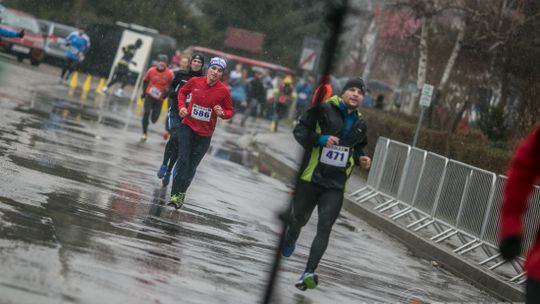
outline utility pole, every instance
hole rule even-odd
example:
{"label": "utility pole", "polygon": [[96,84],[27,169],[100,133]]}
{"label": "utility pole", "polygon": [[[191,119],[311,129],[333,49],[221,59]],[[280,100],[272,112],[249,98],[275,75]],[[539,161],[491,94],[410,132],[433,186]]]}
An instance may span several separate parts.
{"label": "utility pole", "polygon": [[75,0],[74,7],[73,6],[74,12],[74,20],[73,21],[76,27],[80,27],[82,23],[81,20],[81,14],[84,4],[84,0]]}

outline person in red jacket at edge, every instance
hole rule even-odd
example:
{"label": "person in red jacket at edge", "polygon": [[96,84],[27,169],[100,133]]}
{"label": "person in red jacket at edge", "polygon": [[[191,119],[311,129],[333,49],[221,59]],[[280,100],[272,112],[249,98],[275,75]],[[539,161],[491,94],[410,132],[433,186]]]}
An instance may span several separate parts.
{"label": "person in red jacket at edge", "polygon": [[[540,176],[540,124],[520,143],[515,153],[508,172],[508,176],[504,191],[503,202],[501,212],[501,226],[499,231],[500,243],[499,247],[501,255],[505,260],[512,260],[521,254],[523,235],[523,217],[527,208],[527,202],[533,190],[534,185]],[[527,271],[526,294],[526,304],[536,304],[540,303],[540,231],[536,231],[535,241],[528,254],[525,264],[525,270]]]}
{"label": "person in red jacket at edge", "polygon": [[[209,61],[206,76],[192,78],[178,91],[178,102],[179,114],[182,119],[180,127],[177,133],[177,142],[181,143],[178,148],[178,156],[176,166],[177,170],[173,180],[169,205],[179,209],[183,206],[186,192],[196,172],[197,167],[208,150],[218,117],[225,119],[231,118],[234,113],[231,97],[228,88],[220,81],[226,68],[226,61],[219,57],[214,57]],[[191,95],[189,106],[186,109],[186,99],[187,95]]]}
{"label": "person in red jacket at edge", "polygon": [[141,97],[144,101],[144,112],[142,122],[143,133],[141,137],[141,143],[147,140],[148,125],[150,120],[154,123],[156,123],[160,115],[163,101],[167,96],[167,92],[169,85],[174,78],[174,73],[167,67],[168,57],[163,54],[157,56],[158,62],[156,66],[150,68],[145,75],[143,81],[143,92]]}

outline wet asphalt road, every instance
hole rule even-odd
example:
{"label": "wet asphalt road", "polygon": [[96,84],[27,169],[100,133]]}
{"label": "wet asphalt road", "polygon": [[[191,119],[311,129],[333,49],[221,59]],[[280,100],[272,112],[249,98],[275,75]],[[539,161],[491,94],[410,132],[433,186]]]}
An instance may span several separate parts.
{"label": "wet asphalt road", "polygon": [[[160,137],[162,125],[154,125],[148,143],[139,143],[140,122],[133,119],[127,131],[120,127],[94,121],[96,109],[82,107],[79,101],[67,99],[66,88],[56,83],[58,70],[47,66],[36,68],[7,59],[0,85],[0,270],[0,303],[258,303],[263,295],[279,232],[279,224],[276,214],[288,204],[288,188],[281,182],[228,159],[247,159],[240,154],[229,152],[247,131],[236,124],[220,124],[213,140],[212,150],[203,160],[188,194],[184,208],[179,212],[162,205],[168,199],[170,187],[164,189],[155,174],[161,160],[165,142]],[[319,266],[320,284],[316,290],[300,292],[292,285],[302,272],[316,227],[316,217],[305,227],[294,255],[282,263],[274,299],[274,303],[397,303],[409,294],[418,293],[433,301],[492,302],[496,300],[442,269],[412,255],[402,244],[344,212],[334,228],[328,251]],[[125,111],[114,113],[107,106],[104,113],[122,123]],[[250,125],[264,133],[267,128]]]}

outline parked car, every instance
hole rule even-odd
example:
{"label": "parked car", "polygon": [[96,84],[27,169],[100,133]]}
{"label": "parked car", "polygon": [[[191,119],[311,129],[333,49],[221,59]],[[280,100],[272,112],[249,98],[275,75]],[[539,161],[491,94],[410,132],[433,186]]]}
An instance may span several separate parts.
{"label": "parked car", "polygon": [[44,40],[44,48],[46,59],[55,59],[63,61],[66,59],[66,52],[68,48],[65,44],[65,38],[71,33],[78,30],[78,28],[67,25],[58,23],[51,21],[39,19],[38,22],[40,26]]}
{"label": "parked car", "polygon": [[44,57],[44,43],[40,28],[36,19],[32,15],[19,11],[11,9],[5,9],[0,12],[0,27],[16,31],[25,30],[25,36],[22,38],[2,38],[0,41],[0,48],[7,52],[14,54],[20,62],[25,58],[29,58],[32,65],[39,65]]}

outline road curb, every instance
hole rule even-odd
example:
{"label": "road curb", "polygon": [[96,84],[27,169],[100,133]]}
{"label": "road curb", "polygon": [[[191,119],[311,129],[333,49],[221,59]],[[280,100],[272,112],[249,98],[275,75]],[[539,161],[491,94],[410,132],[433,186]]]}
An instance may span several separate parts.
{"label": "road curb", "polygon": [[[369,224],[388,234],[392,237],[406,246],[417,255],[426,259],[436,261],[446,269],[470,283],[496,297],[509,301],[524,301],[524,290],[501,279],[495,275],[468,261],[464,260],[458,255],[446,249],[436,245],[394,222],[384,216],[369,208],[355,202],[346,194],[344,200],[344,208],[353,215],[365,221]],[[255,149],[268,166],[276,173],[278,179],[290,183],[296,178],[297,173],[296,169],[284,163],[267,151],[264,144],[258,144],[256,141],[253,145]]]}

